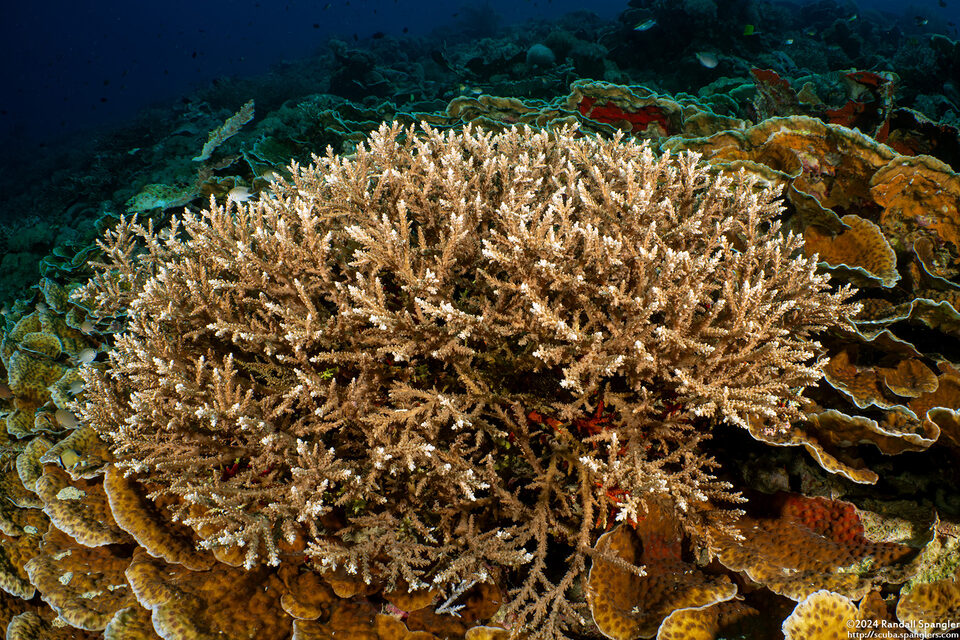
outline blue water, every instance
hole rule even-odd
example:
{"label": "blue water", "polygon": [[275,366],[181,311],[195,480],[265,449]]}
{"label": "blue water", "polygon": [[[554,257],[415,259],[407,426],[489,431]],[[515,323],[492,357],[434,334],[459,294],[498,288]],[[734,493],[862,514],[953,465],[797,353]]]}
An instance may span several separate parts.
{"label": "blue water", "polygon": [[[0,106],[0,143],[56,139],[58,135],[126,119],[148,104],[172,100],[221,76],[244,76],[261,73],[280,61],[301,58],[319,51],[331,35],[349,41],[379,33],[391,35],[425,35],[440,27],[459,27],[471,14],[457,3],[438,0],[266,0],[135,2],[112,0],[65,2],[61,0],[50,3],[10,2],[4,12],[5,35],[0,40],[4,63],[0,68],[3,91]],[[486,5],[472,3],[477,12],[496,12],[502,26],[536,18],[549,20],[574,10],[587,9],[608,20],[627,7],[625,2],[614,0],[491,0]],[[930,19],[927,30],[959,20],[960,0],[925,0],[909,3],[887,0],[880,2],[861,2],[860,11],[883,10],[901,14],[907,23],[919,14]],[[770,31],[777,25],[757,25]],[[749,4],[740,0],[728,4]]]}
{"label": "blue water", "polygon": [[[441,27],[457,27],[470,14],[456,2],[395,0],[239,0],[229,1],[173,0],[166,2],[97,1],[10,4],[4,11],[5,35],[0,41],[4,55],[0,75],[4,89],[0,109],[0,140],[13,138],[46,139],[84,127],[130,117],[137,109],[161,101],[170,101],[221,76],[244,76],[266,72],[275,63],[309,56],[321,49],[332,35],[348,41],[380,34],[421,36]],[[615,0],[598,0],[587,3],[571,0],[495,0],[487,5],[503,25],[539,18],[549,19],[584,7],[610,20],[626,5]],[[482,4],[474,6],[487,13]]]}

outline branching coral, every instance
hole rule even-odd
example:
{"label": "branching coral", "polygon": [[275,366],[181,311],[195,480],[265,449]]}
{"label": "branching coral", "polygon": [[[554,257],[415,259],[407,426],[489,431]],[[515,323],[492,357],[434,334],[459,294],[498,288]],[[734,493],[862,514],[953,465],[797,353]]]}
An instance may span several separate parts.
{"label": "branching coral", "polygon": [[[555,637],[583,612],[567,594],[582,578],[598,537],[612,522],[644,519],[651,498],[676,510],[681,528],[697,542],[733,515],[738,495],[712,474],[714,463],[699,447],[716,419],[744,426],[755,415],[774,432],[800,416],[799,393],[823,375],[815,333],[846,320],[850,290],[829,291],[797,236],[780,232],[776,191],[743,174],[712,176],[694,154],[656,157],[646,145],[581,136],[574,128],[546,133],[517,128],[497,135],[383,127],[351,157],[328,155],[309,167],[292,166],[293,179],[259,201],[183,214],[162,234],[128,220],[107,236],[97,275],[74,295],[103,317],[128,309],[129,327],[116,339],[107,366],[85,369],[86,396],[78,414],[111,443],[118,467],[147,481],[208,548],[244,547],[247,568],[303,548],[318,571],[346,571],[387,590],[439,588],[444,597],[489,578],[512,587],[501,615],[537,638]],[[558,552],[567,562],[558,576],[547,564]]]}

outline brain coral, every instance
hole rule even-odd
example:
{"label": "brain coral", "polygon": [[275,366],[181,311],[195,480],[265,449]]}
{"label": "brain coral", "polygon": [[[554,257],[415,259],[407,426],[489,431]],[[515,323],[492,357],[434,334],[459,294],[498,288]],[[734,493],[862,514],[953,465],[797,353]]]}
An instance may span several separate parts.
{"label": "brain coral", "polygon": [[[382,127],[351,157],[319,157],[258,201],[183,213],[161,234],[128,219],[103,241],[107,256],[94,278],[74,295],[103,318],[127,309],[128,327],[116,339],[106,365],[85,368],[86,396],[77,412],[110,443],[116,466],[149,486],[171,517],[192,528],[201,545],[248,566],[303,560],[338,580],[351,576],[387,590],[438,588],[445,598],[488,579],[508,587],[502,615],[539,637],[557,637],[559,628],[584,612],[567,601],[567,591],[583,576],[595,542],[612,520],[643,520],[653,500],[676,511],[680,528],[694,538],[731,515],[738,496],[712,474],[714,463],[699,446],[717,419],[744,426],[756,415],[773,431],[800,417],[799,394],[823,375],[815,333],[845,320],[850,289],[830,291],[796,235],[780,233],[777,191],[743,174],[711,175],[694,154],[655,156],[647,146],[621,139],[602,141],[569,128],[553,132],[513,129],[496,135]],[[567,559],[559,575],[547,564],[556,557]]]}

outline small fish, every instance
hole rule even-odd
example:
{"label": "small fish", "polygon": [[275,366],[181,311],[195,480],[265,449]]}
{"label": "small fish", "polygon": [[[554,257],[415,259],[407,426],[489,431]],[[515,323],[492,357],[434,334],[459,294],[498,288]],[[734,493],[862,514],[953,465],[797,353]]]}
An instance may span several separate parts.
{"label": "small fish", "polygon": [[755,25],[751,24],[744,24],[743,35],[746,36],[750,36],[756,33]]}
{"label": "small fish", "polygon": [[817,34],[817,30],[812,27],[807,29],[804,32],[804,34],[811,37],[816,35]]}
{"label": "small fish", "polygon": [[928,19],[922,16],[917,15],[914,19],[917,26],[924,26],[928,24]]}
{"label": "small fish", "polygon": [[58,409],[55,416],[57,423],[66,428],[74,429],[78,427],[80,423],[73,413],[64,409]]}
{"label": "small fish", "polygon": [[77,362],[84,364],[88,364],[92,362],[96,359],[97,355],[97,350],[93,348],[86,348],[81,350],[76,357]]}
{"label": "small fish", "polygon": [[944,0],[938,0],[938,3],[941,8],[945,8],[947,5],[946,1]]}
{"label": "small fish", "polygon": [[263,179],[270,183],[274,183],[282,180],[282,176],[276,171],[272,169],[267,169],[259,176]]}
{"label": "small fish", "polygon": [[791,45],[794,43],[794,39],[790,38],[789,38],[784,41],[785,46],[786,45]]}
{"label": "small fish", "polygon": [[248,201],[252,196],[248,187],[242,186],[236,186],[229,191],[227,195],[227,202],[231,202],[239,203]]}
{"label": "small fish", "polygon": [[60,459],[62,467],[66,469],[71,469],[81,461],[79,453],[73,449],[67,448],[60,453]]}
{"label": "small fish", "polygon": [[635,25],[634,30],[638,32],[643,32],[648,30],[652,28],[657,24],[656,20],[651,18],[645,21],[639,23]]}
{"label": "small fish", "polygon": [[858,19],[858,14],[854,13],[856,14],[852,14],[848,19],[849,22],[852,22]]}
{"label": "small fish", "polygon": [[699,52],[695,54],[697,59],[703,67],[711,69],[714,68],[718,65],[718,59],[715,53],[708,52]]}

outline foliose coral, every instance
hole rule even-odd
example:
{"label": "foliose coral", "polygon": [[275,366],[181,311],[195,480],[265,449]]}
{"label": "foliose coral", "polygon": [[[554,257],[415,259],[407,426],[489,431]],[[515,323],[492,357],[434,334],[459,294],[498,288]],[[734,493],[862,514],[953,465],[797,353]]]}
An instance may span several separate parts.
{"label": "foliose coral", "polygon": [[[387,591],[437,588],[448,597],[487,579],[510,588],[499,616],[533,637],[553,637],[584,613],[568,592],[581,586],[590,556],[629,565],[593,545],[614,520],[637,522],[656,509],[676,514],[678,528],[700,544],[732,519],[739,496],[714,474],[715,463],[699,447],[718,419],[745,427],[756,417],[773,433],[801,417],[800,394],[823,375],[815,333],[846,321],[850,288],[830,290],[797,236],[780,230],[778,191],[743,173],[712,175],[692,153],[656,157],[645,144],[583,136],[574,128],[537,132],[525,128],[490,134],[382,126],[352,157],[320,156],[258,200],[179,215],[162,234],[128,219],[107,235],[95,277],[73,295],[99,316],[129,315],[105,365],[84,368],[86,391],[78,416],[111,443],[116,467],[148,484],[174,518],[194,529],[204,547],[236,557],[249,568],[301,556],[327,575],[354,575]],[[547,563],[558,554],[566,560],[559,576]]]}

